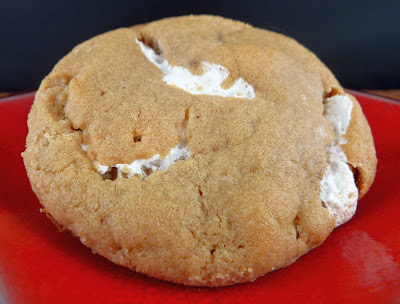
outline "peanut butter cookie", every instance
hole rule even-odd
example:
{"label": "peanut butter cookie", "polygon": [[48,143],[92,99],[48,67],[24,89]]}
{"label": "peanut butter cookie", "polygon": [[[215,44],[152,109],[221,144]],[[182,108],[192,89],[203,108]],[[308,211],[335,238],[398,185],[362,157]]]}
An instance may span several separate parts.
{"label": "peanut butter cookie", "polygon": [[311,52],[288,37],[239,22],[214,16],[184,16],[116,30],[100,35],[77,46],[59,62],[41,84],[28,119],[29,132],[23,157],[32,188],[48,213],[58,224],[69,230],[95,252],[118,264],[157,278],[194,286],[220,286],[253,280],[269,272],[286,266],[323,242],[335,227],[349,220],[354,214],[358,199],[367,192],[374,179],[377,161],[370,128],[356,99],[346,93],[332,74]]}

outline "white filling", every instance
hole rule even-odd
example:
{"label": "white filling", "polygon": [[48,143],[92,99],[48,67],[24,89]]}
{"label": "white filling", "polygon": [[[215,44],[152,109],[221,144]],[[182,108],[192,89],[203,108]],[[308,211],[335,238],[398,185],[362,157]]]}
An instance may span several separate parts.
{"label": "white filling", "polygon": [[[188,147],[186,138],[183,130],[179,133],[181,140],[176,147],[171,149],[169,154],[165,158],[161,158],[159,154],[155,155],[149,159],[138,159],[134,161],[130,164],[118,164],[115,166],[118,171],[117,178],[121,178],[124,177],[129,178],[135,175],[142,175],[142,179],[143,179],[155,171],[159,170],[164,171],[173,163],[183,160],[187,159],[190,155],[189,147]],[[103,175],[108,172],[111,171],[112,167],[105,166],[100,164],[99,162],[95,162],[94,164],[100,174]]]}
{"label": "white filling", "polygon": [[354,177],[352,172],[347,164],[347,157],[339,146],[347,142],[342,136],[346,134],[350,121],[353,104],[347,95],[336,95],[326,99],[325,108],[325,116],[330,122],[333,128],[335,135],[335,139],[331,145],[327,147],[328,166],[321,184],[321,192],[320,197],[329,211],[336,218],[336,227],[341,225],[349,220],[355,213],[357,205],[358,195],[358,191],[354,181]]}
{"label": "white filling", "polygon": [[202,94],[209,95],[217,95],[225,97],[231,97],[253,99],[255,96],[254,90],[251,85],[241,78],[237,79],[231,87],[227,89],[223,89],[221,86],[222,82],[228,77],[229,71],[223,66],[206,62],[202,62],[202,68],[204,73],[201,75],[192,75],[189,70],[178,66],[171,67],[163,55],[164,54],[156,54],[154,50],[150,47],[137,40],[137,41],[146,57],[164,73],[163,81],[169,85],[174,85],[194,95]]}
{"label": "white filling", "polygon": [[103,175],[111,170],[111,168],[107,166],[104,166],[97,162],[96,161],[96,166],[98,170],[98,172],[102,175]]}
{"label": "white filling", "polygon": [[123,177],[123,173],[124,175],[129,178],[136,174],[144,176],[143,178],[155,171],[160,170],[165,172],[169,165],[178,161],[187,159],[190,155],[189,147],[181,141],[176,147],[171,149],[170,152],[164,159],[160,158],[160,155],[158,154],[149,159],[138,159],[130,164],[117,164],[116,167],[118,170],[118,178]]}

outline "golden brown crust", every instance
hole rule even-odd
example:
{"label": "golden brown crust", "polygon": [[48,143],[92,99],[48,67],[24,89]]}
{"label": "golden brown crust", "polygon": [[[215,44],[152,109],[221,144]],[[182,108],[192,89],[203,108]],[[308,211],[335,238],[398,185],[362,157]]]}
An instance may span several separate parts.
{"label": "golden brown crust", "polygon": [[[333,139],[332,127],[323,115],[323,97],[333,86],[340,87],[335,78],[315,56],[292,39],[231,20],[209,16],[188,16],[161,20],[149,24],[114,31],[98,36],[74,48],[42,82],[28,120],[29,132],[23,158],[33,189],[46,209],[59,224],[71,230],[86,245],[114,262],[155,277],[190,285],[218,286],[253,280],[269,271],[287,266],[303,254],[322,243],[335,226],[335,220],[320,203],[320,183],[327,166],[325,149]],[[186,67],[194,73],[201,73],[201,61],[224,65],[231,73],[226,85],[241,77],[253,86],[257,97],[252,100],[204,95],[193,95],[162,82],[163,74],[142,53],[135,39],[140,39],[161,48],[170,64]],[[165,172],[157,171],[142,181],[138,176],[113,180],[103,179],[93,166],[94,160],[109,166],[169,152],[179,142],[179,130],[184,126],[191,157],[169,167]],[[366,143],[356,132],[363,125],[354,124],[348,146],[355,142],[361,147],[373,145],[369,138]],[[362,170],[363,177],[371,175],[371,165]],[[90,146],[87,152],[81,148],[81,143]],[[350,153],[351,164],[357,158]],[[134,140],[135,136],[141,136],[140,142]]]}

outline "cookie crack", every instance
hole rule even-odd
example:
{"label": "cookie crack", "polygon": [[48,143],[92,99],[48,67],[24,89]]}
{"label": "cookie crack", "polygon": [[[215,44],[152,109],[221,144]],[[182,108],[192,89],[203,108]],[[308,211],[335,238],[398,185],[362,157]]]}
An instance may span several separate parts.
{"label": "cookie crack", "polygon": [[47,91],[51,90],[56,91],[51,94],[51,98],[50,102],[51,108],[50,112],[52,113],[55,120],[58,121],[66,119],[65,110],[65,106],[67,105],[69,96],[69,85],[73,77],[67,74],[61,74],[56,76],[49,79],[47,85],[43,90]]}
{"label": "cookie crack", "polygon": [[161,47],[155,39],[146,38],[142,35],[135,40],[137,42],[146,58],[165,74],[163,81],[168,85],[177,87],[193,95],[215,95],[225,97],[243,98],[251,100],[255,98],[254,88],[242,78],[236,79],[232,86],[226,89],[222,87],[223,82],[227,79],[230,73],[226,67],[216,64],[203,61],[202,64],[203,75],[194,75],[187,69],[183,67],[170,65],[164,55]]}
{"label": "cookie crack", "polygon": [[[93,164],[104,180],[115,180],[119,178],[130,178],[136,175],[141,175],[141,180],[143,181],[153,173],[157,171],[166,171],[169,166],[175,163],[185,160],[190,157],[190,151],[186,134],[190,113],[190,108],[188,107],[185,111],[184,115],[178,135],[180,140],[176,147],[171,149],[169,154],[165,158],[161,158],[159,154],[156,155],[149,159],[138,159],[130,164],[119,164],[111,167],[103,165],[96,161]],[[87,150],[89,146],[81,145],[83,150]]]}
{"label": "cookie crack", "polygon": [[320,196],[322,202],[322,206],[327,208],[331,215],[335,218],[337,227],[346,222],[354,215],[357,206],[358,194],[358,190],[355,181],[355,177],[351,169],[347,163],[347,157],[340,147],[348,141],[343,137],[346,133],[350,123],[353,104],[348,95],[340,95],[336,88],[332,88],[330,92],[323,99],[324,110],[323,115],[330,122],[335,136],[333,142],[326,147],[327,162],[328,164],[323,178],[320,184],[321,191]]}
{"label": "cookie crack", "polygon": [[300,222],[299,214],[298,213],[293,221],[293,223],[296,233],[296,240],[299,240],[301,237],[302,228]]}

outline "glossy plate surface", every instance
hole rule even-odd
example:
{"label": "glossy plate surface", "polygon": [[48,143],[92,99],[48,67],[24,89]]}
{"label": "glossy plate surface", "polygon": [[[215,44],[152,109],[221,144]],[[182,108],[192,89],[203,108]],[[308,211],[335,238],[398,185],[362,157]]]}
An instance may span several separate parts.
{"label": "glossy plate surface", "polygon": [[30,93],[0,100],[0,158],[2,166],[0,178],[0,303],[131,303],[135,302],[154,303],[214,303],[250,303],[283,302],[308,303],[312,302],[399,303],[400,295],[400,103],[352,91],[361,104],[374,134],[379,163],[376,179],[368,194],[359,203],[358,211],[351,221],[335,230],[322,245],[301,258],[289,267],[266,275],[253,282],[222,288],[193,288],[156,280],[113,264],[100,256],[94,254],[69,233],[60,231],[39,211],[40,205],[30,186],[20,154],[23,150],[27,131],[26,120],[34,95]]}

